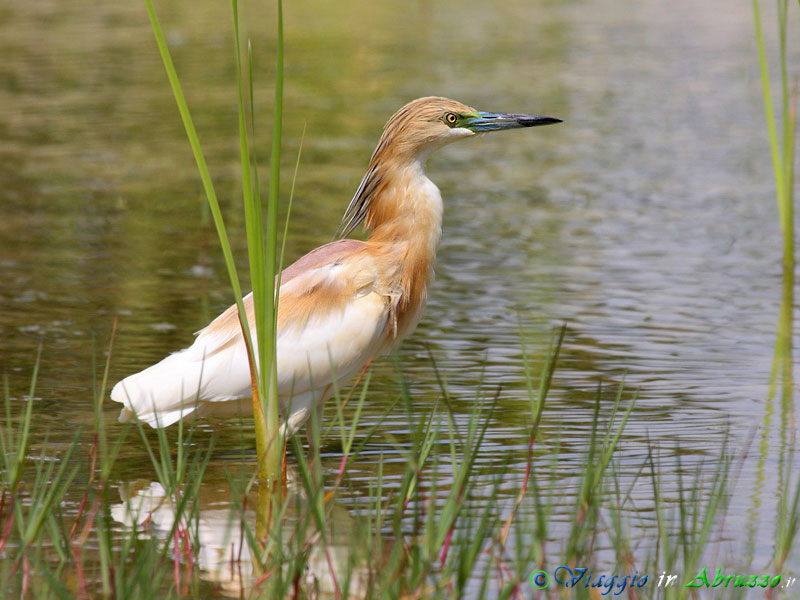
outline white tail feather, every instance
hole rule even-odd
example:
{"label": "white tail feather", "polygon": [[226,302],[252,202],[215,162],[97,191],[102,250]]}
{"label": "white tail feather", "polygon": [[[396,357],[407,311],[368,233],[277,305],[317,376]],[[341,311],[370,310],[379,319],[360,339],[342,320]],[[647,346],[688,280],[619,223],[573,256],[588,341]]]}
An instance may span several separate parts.
{"label": "white tail feather", "polygon": [[190,347],[170,355],[158,363],[117,383],[111,391],[111,399],[125,405],[118,420],[127,422],[134,416],[153,427],[166,427],[189,415],[199,408],[202,414],[205,403],[225,402],[250,397],[250,378],[244,343],[234,343],[215,353],[207,352],[207,346],[199,339]]}

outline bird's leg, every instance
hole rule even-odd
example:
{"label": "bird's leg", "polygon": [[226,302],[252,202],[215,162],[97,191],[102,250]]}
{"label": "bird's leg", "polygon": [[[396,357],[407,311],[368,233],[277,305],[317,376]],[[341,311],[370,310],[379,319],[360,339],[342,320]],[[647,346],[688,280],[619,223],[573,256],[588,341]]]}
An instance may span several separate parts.
{"label": "bird's leg", "polygon": [[316,466],[316,462],[320,452],[321,444],[321,435],[320,430],[322,423],[324,400],[327,396],[327,390],[325,390],[321,397],[310,410],[310,415],[305,425],[305,429],[308,446],[308,450],[307,454],[309,466],[309,471],[313,473]]}

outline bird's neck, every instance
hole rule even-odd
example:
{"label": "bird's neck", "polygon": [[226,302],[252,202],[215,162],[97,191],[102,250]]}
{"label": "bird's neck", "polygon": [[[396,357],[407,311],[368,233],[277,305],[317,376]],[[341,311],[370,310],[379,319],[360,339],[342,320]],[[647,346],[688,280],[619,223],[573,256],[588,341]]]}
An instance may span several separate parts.
{"label": "bird's neck", "polygon": [[371,229],[370,242],[379,243],[408,243],[410,253],[428,255],[432,263],[440,241],[443,205],[441,196],[437,186],[424,174],[425,157],[418,157],[412,160],[386,165],[377,165],[375,188],[375,193],[369,201],[365,224]]}
{"label": "bird's neck", "polygon": [[390,165],[379,165],[375,172],[383,174],[380,181],[366,184],[377,186],[367,205],[366,225],[372,229],[368,241],[383,259],[382,277],[386,286],[397,300],[394,325],[395,338],[402,338],[414,329],[421,316],[427,294],[427,286],[433,276],[433,266],[440,239],[443,207],[440,192],[433,182],[424,175],[424,160],[416,160],[404,164]]}

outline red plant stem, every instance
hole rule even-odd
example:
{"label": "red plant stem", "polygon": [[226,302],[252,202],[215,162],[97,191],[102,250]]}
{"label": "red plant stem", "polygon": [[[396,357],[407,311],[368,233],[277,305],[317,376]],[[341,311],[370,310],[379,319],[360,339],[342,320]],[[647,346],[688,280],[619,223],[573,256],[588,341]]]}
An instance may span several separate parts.
{"label": "red plant stem", "polygon": [[235,557],[235,543],[231,541],[230,550],[230,561],[229,566],[232,579],[235,571],[235,566],[236,562]]}
{"label": "red plant stem", "polygon": [[275,568],[272,568],[261,575],[256,581],[253,585],[253,589],[254,589],[258,588],[261,584],[269,578],[275,570]]}
{"label": "red plant stem", "polygon": [[341,459],[339,468],[337,474],[337,485],[344,473],[346,466],[348,458],[348,454],[344,454]]}
{"label": "red plant stem", "polygon": [[348,454],[344,454],[340,461],[340,465],[337,472],[337,476],[335,481],[332,487],[325,494],[323,500],[324,503],[328,503],[334,497],[344,475],[349,456]]}
{"label": "red plant stem", "polygon": [[186,557],[187,565],[185,587],[186,592],[188,593],[191,576],[194,564],[194,560],[190,541],[188,531],[188,526],[182,529],[182,537],[184,545],[184,550]]}
{"label": "red plant stem", "polygon": [[174,547],[173,556],[173,575],[178,596],[181,596],[181,586],[180,569],[179,556],[180,552],[179,545],[179,536],[177,528],[173,535],[173,543]]}
{"label": "red plant stem", "polygon": [[72,548],[72,552],[75,565],[76,576],[78,581],[79,593],[79,598],[87,598],[88,594],[86,586],[86,582],[82,565],[82,553],[79,546],[73,544]]}
{"label": "red plant stem", "polygon": [[23,581],[22,585],[21,598],[26,597],[29,583],[30,572],[30,568],[28,560],[27,555],[23,555]]}
{"label": "red plant stem", "polygon": [[341,600],[342,596],[338,583],[334,566],[330,554],[329,550],[329,546],[325,544],[324,550],[330,574],[333,581],[334,587],[335,596],[336,600]]}
{"label": "red plant stem", "polygon": [[77,539],[77,546],[82,547],[85,543],[91,531],[93,525],[96,518],[97,512],[100,506],[100,501],[98,497],[96,497],[89,512],[89,515],[81,533]]}
{"label": "red plant stem", "polygon": [[293,579],[292,592],[292,599],[297,600],[300,596],[300,573],[297,573]]}
{"label": "red plant stem", "polygon": [[440,565],[444,566],[445,559],[450,545],[453,532],[454,531],[455,523],[453,523],[448,531],[446,538],[443,545],[442,551],[440,555]]}
{"label": "red plant stem", "polygon": [[2,540],[0,540],[0,551],[4,550],[11,528],[13,521],[14,513],[13,511],[15,499],[14,494],[10,494],[9,496],[8,513],[4,527],[3,532]]}
{"label": "red plant stem", "polygon": [[78,513],[72,526],[69,534],[67,539],[71,542],[78,528],[81,517],[82,518],[88,498],[88,489],[84,494],[80,504]]}
{"label": "red plant stem", "polygon": [[528,454],[525,474],[522,487],[515,502],[515,504],[503,528],[501,535],[501,546],[505,546],[510,529],[511,524],[516,513],[523,500],[526,493],[532,469],[532,452],[535,438],[531,437],[529,441],[528,450]]}
{"label": "red plant stem", "polygon": [[[455,527],[455,519],[449,529],[445,540],[443,546],[442,551],[440,555],[440,563],[443,567]],[[460,503],[462,499],[462,491],[464,490],[459,490],[457,501]]]}

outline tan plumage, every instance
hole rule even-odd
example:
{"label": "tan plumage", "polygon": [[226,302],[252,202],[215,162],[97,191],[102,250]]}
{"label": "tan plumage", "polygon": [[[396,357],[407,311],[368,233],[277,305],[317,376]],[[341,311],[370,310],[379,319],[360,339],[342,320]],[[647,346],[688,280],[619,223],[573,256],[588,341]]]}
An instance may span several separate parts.
{"label": "tan plumage", "polygon": [[[334,386],[344,386],[372,359],[412,332],[421,318],[441,233],[442,201],[438,189],[423,173],[428,152],[445,144],[480,132],[558,122],[546,117],[484,113],[447,98],[428,97],[410,102],[390,118],[369,164],[368,170],[344,216],[340,232],[345,237],[363,221],[372,232],[367,241],[341,239],[313,250],[283,271],[279,296],[277,345],[278,389],[281,405],[290,430],[296,429],[331,395]],[[197,410],[201,416],[249,409],[250,377],[246,352],[234,304],[201,331],[193,345],[116,384],[110,398],[124,404],[120,421],[135,416],[153,426],[166,426]],[[252,295],[245,297],[249,321],[254,328]]]}

